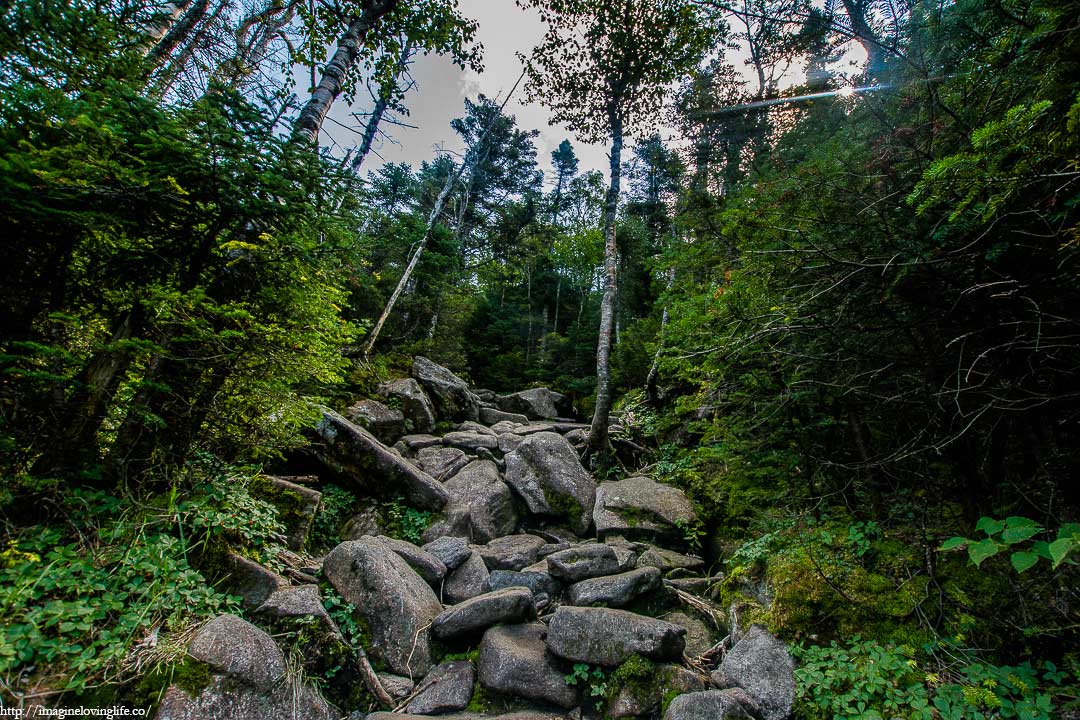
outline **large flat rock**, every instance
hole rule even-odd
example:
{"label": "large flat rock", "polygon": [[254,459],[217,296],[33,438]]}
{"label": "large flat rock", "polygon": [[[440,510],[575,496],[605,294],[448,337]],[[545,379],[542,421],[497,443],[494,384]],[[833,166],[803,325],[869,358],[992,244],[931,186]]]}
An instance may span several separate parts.
{"label": "large flat rock", "polygon": [[320,461],[337,474],[352,481],[368,492],[383,495],[403,495],[411,505],[427,510],[439,510],[449,501],[449,494],[438,481],[392,451],[367,431],[353,424],[337,413],[327,408],[322,408],[323,417],[316,427],[316,441],[310,447]]}
{"label": "large flat rock", "polygon": [[367,650],[374,657],[383,661],[392,672],[413,677],[427,673],[433,663],[428,626],[443,609],[433,591],[411,567],[383,541],[375,537],[365,536],[358,540],[342,543],[329,553],[323,564],[324,574],[345,601],[352,604],[369,632],[371,645]]}
{"label": "large flat rock", "polygon": [[565,674],[547,651],[544,640],[546,629],[541,623],[496,626],[486,631],[480,646],[479,679],[483,687],[520,698],[563,708],[573,708],[577,702],[577,692],[565,682]]}
{"label": "large flat rock", "polygon": [[571,529],[583,536],[591,526],[596,490],[595,480],[582,465],[574,448],[562,436],[552,432],[539,432],[529,436],[507,455],[505,479],[524,501],[531,514],[555,517],[566,521]]}
{"label": "large flat rock", "polygon": [[671,623],[618,609],[561,606],[550,621],[546,643],[550,651],[567,660],[610,667],[617,666],[635,654],[655,660],[676,660],[680,658],[685,645],[685,629]]}

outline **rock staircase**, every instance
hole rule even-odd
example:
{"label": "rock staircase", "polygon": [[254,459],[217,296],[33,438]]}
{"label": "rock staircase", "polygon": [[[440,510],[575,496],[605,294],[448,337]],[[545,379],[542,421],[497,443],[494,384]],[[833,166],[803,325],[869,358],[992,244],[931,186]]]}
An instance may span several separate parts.
{"label": "rock staircase", "polygon": [[[562,416],[571,414],[564,397],[542,388],[504,395],[473,389],[447,369],[418,356],[411,376],[380,385],[381,399],[361,399],[342,415],[325,408],[311,451],[329,472],[354,484],[357,493],[397,496],[434,513],[420,546],[381,535],[372,513],[362,513],[345,525],[342,542],[311,567],[296,567],[287,579],[237,555],[231,580],[253,619],[268,627],[281,618],[304,618],[339,642],[342,635],[322,604],[318,582],[328,583],[350,605],[365,636],[363,663],[350,682],[361,683],[388,709],[364,715],[365,708],[334,708],[305,682],[289,675],[283,653],[266,631],[233,615],[222,615],[201,628],[190,642],[188,655],[209,667],[211,682],[198,689],[170,687],[159,707],[158,720],[277,718],[400,720],[436,716],[449,720],[554,720],[558,718],[661,718],[665,720],[782,719],[791,716],[794,694],[793,661],[784,644],[757,625],[748,629],[724,627],[725,613],[701,593],[719,580],[705,576],[703,560],[683,552],[683,528],[696,522],[693,506],[681,491],[642,476],[598,484],[579,460],[588,427]],[[318,500],[302,478],[271,479],[271,487],[305,501],[286,518],[291,548],[298,551]]]}

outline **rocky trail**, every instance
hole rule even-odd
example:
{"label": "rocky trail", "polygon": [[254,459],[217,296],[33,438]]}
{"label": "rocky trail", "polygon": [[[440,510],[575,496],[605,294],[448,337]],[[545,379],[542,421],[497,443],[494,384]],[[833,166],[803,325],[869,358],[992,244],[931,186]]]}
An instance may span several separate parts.
{"label": "rocky trail", "polygon": [[[386,536],[375,512],[361,511],[344,526],[340,543],[320,558],[307,553],[304,545],[320,502],[319,477],[268,478],[265,496],[280,506],[287,528],[287,570],[277,573],[236,552],[227,556],[228,588],[243,599],[248,620],[223,614],[196,630],[186,649],[190,660],[206,670],[202,683],[173,683],[159,704],[158,720],[303,718],[387,720],[434,716],[450,719],[661,718],[665,720],[783,719],[792,715],[795,665],[785,645],[759,626],[739,627],[734,610],[719,606],[720,576],[709,576],[703,560],[688,551],[685,529],[697,523],[691,501],[679,490],[642,475],[599,483],[579,461],[588,427],[573,420],[564,397],[542,388],[504,395],[473,389],[445,368],[418,356],[411,376],[380,385],[380,399],[360,399],[342,415],[326,409],[311,452],[335,483],[346,479],[358,495],[398,497],[433,514],[419,545]],[[352,627],[339,627],[323,605],[330,590],[351,606]],[[278,645],[284,628],[303,627],[301,652]],[[309,678],[322,673],[331,692],[317,692]]]}

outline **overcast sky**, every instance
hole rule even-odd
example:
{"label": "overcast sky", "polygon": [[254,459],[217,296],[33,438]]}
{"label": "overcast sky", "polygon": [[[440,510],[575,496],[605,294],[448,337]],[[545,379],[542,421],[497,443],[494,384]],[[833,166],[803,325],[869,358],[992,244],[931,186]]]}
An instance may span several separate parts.
{"label": "overcast sky", "polygon": [[[502,99],[510,90],[523,69],[514,52],[529,53],[542,37],[545,28],[537,13],[520,9],[513,0],[459,0],[461,14],[478,22],[477,40],[484,45],[483,74],[460,69],[443,56],[419,56],[411,68],[419,87],[407,95],[404,101],[411,114],[405,121],[418,127],[413,129],[386,124],[382,127],[398,141],[396,145],[384,140],[378,141],[364,165],[372,170],[382,162],[375,152],[388,162],[405,162],[418,168],[420,161],[433,159],[437,148],[458,152],[463,146],[450,126],[450,119],[464,115],[464,98],[476,98],[479,93]],[[548,112],[538,105],[525,105],[524,80],[505,111],[516,116],[521,129],[541,131],[536,143],[541,168],[549,175],[550,153],[565,139],[570,139],[581,162],[581,169],[607,170],[607,156],[605,147],[581,145],[566,128],[550,126]],[[347,113],[367,110],[370,101],[361,90],[354,108],[346,108],[342,99],[334,106],[331,117],[345,124],[357,124]],[[329,123],[325,129],[336,143],[347,148],[356,144],[359,138],[351,135],[339,125]]]}
{"label": "overcast sky", "polygon": [[[514,53],[529,54],[544,34],[545,28],[537,12],[520,9],[513,0],[458,0],[461,14],[478,22],[477,39],[484,47],[483,72],[479,74],[470,69],[462,70],[443,56],[424,56],[416,58],[410,70],[418,85],[403,99],[411,114],[404,120],[416,129],[383,123],[382,129],[393,137],[396,143],[379,138],[365,164],[365,170],[374,169],[384,162],[405,162],[417,169],[423,160],[431,160],[439,150],[460,153],[464,147],[450,126],[450,120],[464,115],[464,98],[475,98],[480,93],[500,100],[511,90],[523,67]],[[548,112],[537,104],[525,104],[524,80],[506,109],[516,117],[520,128],[541,132],[536,141],[539,163],[550,183],[551,152],[565,139],[570,140],[580,161],[580,169],[608,171],[607,146],[581,144],[566,127],[551,124]],[[358,93],[356,106],[349,109],[342,98],[331,108],[330,119],[338,121],[325,124],[322,132],[323,142],[334,144],[338,155],[360,143],[360,132],[348,132],[343,126],[348,125],[361,129],[362,122],[350,117],[349,113],[367,111],[372,103],[362,88]],[[849,43],[848,53],[841,64],[856,68],[860,67],[865,56],[857,43]],[[783,87],[803,81],[802,71],[795,66],[780,83]],[[745,53],[736,49],[731,57],[736,68],[745,72]]]}

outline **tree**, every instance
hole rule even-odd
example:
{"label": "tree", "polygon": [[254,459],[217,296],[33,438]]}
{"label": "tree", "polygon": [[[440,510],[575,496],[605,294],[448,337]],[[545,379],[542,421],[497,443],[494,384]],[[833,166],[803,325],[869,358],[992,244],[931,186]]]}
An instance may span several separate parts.
{"label": "tree", "polygon": [[555,151],[550,153],[556,176],[551,202],[551,210],[552,222],[557,225],[559,220],[559,215],[562,209],[563,199],[567,183],[572,180],[578,170],[579,162],[568,139],[564,139]]}
{"label": "tree", "polygon": [[615,226],[620,190],[621,156],[625,133],[645,130],[655,122],[669,85],[695,67],[716,37],[714,29],[700,22],[692,3],[677,0],[518,0],[520,6],[538,9],[549,30],[533,52],[528,65],[530,96],[551,109],[553,121],[566,123],[583,142],[610,141],[610,179],[605,202],[604,225],[605,248],[604,286],[597,352],[597,396],[588,442],[594,453],[607,453],[608,418],[612,401],[610,361],[617,281],[617,250]]}
{"label": "tree", "polygon": [[[467,64],[479,70],[480,48],[471,46],[477,24],[460,16],[454,0],[424,0],[417,2],[401,3],[397,0],[365,0],[359,8],[346,8],[353,15],[310,97],[301,109],[293,127],[293,140],[312,146],[316,144],[322,124],[332,104],[343,93],[351,95],[361,65],[370,65],[376,78],[384,88],[391,87],[400,71],[400,58],[406,46],[411,44],[419,50],[450,54],[456,63],[463,67]],[[308,33],[313,45],[337,31],[338,13],[316,13],[309,21]]]}

